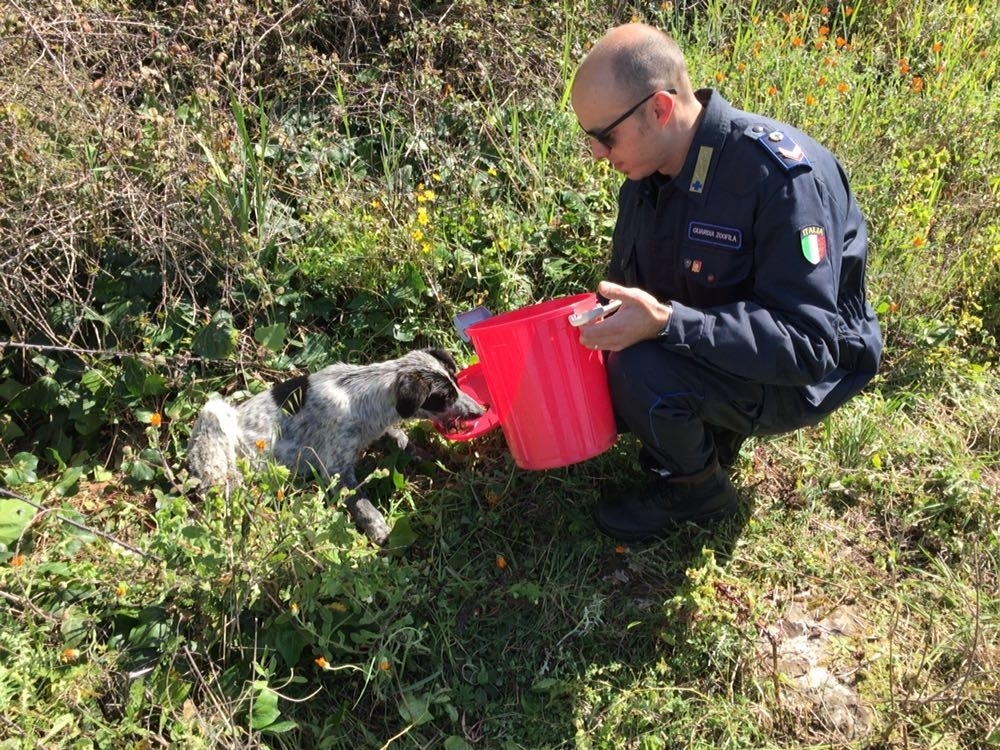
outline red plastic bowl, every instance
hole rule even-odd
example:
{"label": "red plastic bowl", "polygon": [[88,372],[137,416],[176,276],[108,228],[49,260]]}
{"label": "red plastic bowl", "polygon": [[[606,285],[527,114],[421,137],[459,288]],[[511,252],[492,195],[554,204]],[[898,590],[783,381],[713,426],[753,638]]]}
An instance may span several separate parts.
{"label": "red plastic bowl", "polygon": [[491,401],[482,368],[478,362],[459,372],[457,378],[460,389],[487,409],[483,416],[471,420],[467,420],[459,423],[450,430],[445,425],[435,422],[434,427],[446,439],[454,441],[467,441],[480,436],[496,428],[499,424],[499,417],[491,405]]}

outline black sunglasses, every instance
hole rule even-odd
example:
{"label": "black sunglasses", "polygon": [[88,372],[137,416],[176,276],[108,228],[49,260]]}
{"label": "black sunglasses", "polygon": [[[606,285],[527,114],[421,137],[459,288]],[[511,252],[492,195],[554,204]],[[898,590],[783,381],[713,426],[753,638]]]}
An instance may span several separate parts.
{"label": "black sunglasses", "polygon": [[[596,132],[590,131],[585,131],[587,135],[609,149],[613,147],[612,131],[637,111],[639,107],[645,103],[658,93],[658,90],[651,93],[635,104],[609,125],[600,131]],[[673,95],[677,94],[676,90],[671,88],[664,91]]]}

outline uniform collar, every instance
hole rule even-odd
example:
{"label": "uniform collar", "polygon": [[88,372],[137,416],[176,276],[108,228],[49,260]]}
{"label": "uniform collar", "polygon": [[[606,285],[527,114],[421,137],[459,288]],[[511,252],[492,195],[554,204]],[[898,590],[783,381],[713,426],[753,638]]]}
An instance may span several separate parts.
{"label": "uniform collar", "polygon": [[701,89],[694,93],[704,105],[703,114],[683,167],[673,181],[674,187],[699,204],[706,202],[720,154],[730,130],[730,104],[714,89]]}

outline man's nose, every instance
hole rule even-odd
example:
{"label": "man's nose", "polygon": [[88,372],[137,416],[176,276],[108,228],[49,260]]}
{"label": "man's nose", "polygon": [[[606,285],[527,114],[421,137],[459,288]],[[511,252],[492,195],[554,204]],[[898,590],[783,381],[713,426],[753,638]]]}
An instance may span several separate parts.
{"label": "man's nose", "polygon": [[597,160],[608,158],[611,149],[606,146],[596,139],[590,139],[592,155]]}

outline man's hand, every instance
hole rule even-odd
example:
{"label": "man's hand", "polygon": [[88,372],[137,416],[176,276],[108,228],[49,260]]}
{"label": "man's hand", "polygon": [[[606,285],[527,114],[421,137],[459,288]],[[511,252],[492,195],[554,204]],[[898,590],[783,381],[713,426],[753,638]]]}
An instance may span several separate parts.
{"label": "man's hand", "polygon": [[598,287],[598,293],[611,300],[622,300],[622,305],[615,313],[580,328],[581,343],[588,348],[615,351],[619,351],[640,341],[656,338],[663,330],[669,321],[671,310],[669,304],[662,303],[648,293],[638,288],[628,288],[603,280]]}

